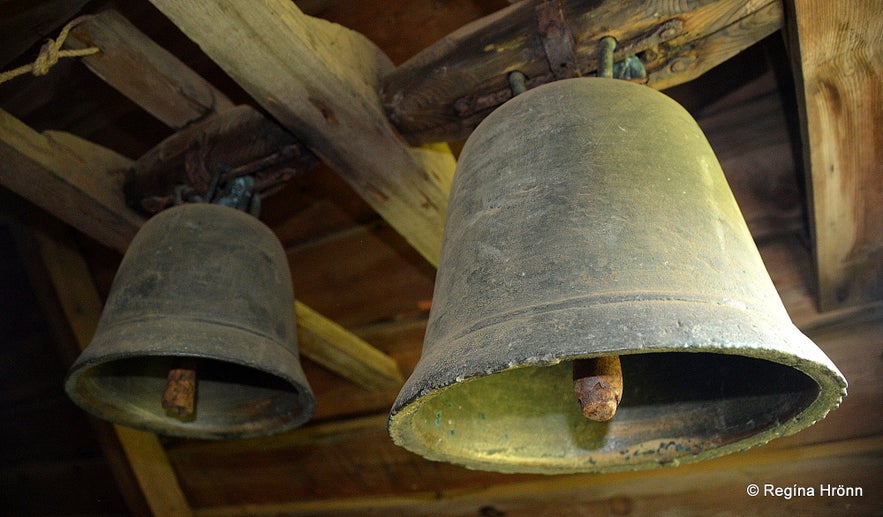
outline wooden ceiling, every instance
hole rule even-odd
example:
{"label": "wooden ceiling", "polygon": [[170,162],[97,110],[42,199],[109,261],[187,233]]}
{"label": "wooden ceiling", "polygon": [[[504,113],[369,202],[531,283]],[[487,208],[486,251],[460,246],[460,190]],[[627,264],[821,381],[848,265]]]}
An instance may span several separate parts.
{"label": "wooden ceiling", "polygon": [[[512,69],[548,66],[541,46],[482,58],[473,41],[509,49],[539,3],[496,0],[320,0],[259,2],[0,0],[0,67],[5,70],[32,62],[43,42],[78,14],[99,14],[72,31],[67,48],[100,47],[102,55],[62,59],[44,76],[24,75],[0,85],[0,284],[2,363],[0,382],[3,451],[1,503],[10,515],[350,515],[702,514],[870,514],[882,508],[883,396],[883,173],[880,169],[881,85],[880,71],[883,3],[870,1],[841,5],[720,0],[682,6],[669,2],[560,2],[576,43],[573,61],[587,76],[594,72],[594,54],[585,49],[601,35],[611,34],[648,63],[649,85],[664,89],[695,116],[713,145],[791,319],[829,355],[850,381],[849,394],[840,408],[810,429],[754,450],[691,466],[637,473],[568,476],[502,475],[429,462],[393,445],[385,432],[386,414],[400,386],[419,358],[432,292],[448,189],[462,140],[490,106],[476,110],[477,99],[493,99],[502,76]],[[242,128],[245,113],[269,134],[298,141],[306,154],[282,188],[266,197],[261,217],[278,235],[290,259],[304,368],[318,400],[317,415],[304,427],[272,438],[216,442],[164,438],[89,418],[66,399],[61,386],[66,369],[90,339],[121,255],[147,215],[125,204],[122,170],[139,166],[176,136],[186,142],[225,116],[225,127]],[[862,498],[749,498],[744,489],[749,482],[781,486],[829,484],[864,487]],[[238,130],[225,136],[245,164],[263,153],[237,142]],[[471,115],[451,123],[451,105],[466,98]],[[444,67],[460,70],[454,81],[433,74]]]}

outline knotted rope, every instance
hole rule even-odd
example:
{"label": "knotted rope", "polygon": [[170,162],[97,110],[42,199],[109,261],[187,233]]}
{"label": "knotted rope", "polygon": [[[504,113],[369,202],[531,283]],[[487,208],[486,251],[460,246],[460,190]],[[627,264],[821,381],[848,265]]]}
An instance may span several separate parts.
{"label": "knotted rope", "polygon": [[79,24],[87,20],[91,16],[81,16],[72,20],[64,26],[55,40],[49,38],[43,46],[34,62],[11,70],[0,73],[0,84],[24,74],[31,73],[36,76],[45,75],[61,58],[86,56],[101,52],[97,46],[83,49],[61,49],[70,31]]}

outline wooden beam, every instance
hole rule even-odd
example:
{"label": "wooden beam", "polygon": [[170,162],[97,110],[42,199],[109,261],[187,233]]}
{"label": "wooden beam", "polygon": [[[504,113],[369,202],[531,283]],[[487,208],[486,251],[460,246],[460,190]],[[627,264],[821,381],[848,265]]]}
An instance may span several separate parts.
{"label": "wooden beam", "polygon": [[38,133],[5,111],[0,110],[0,184],[48,211],[65,222],[107,246],[123,253],[144,219],[125,206],[122,195],[123,172],[130,166],[131,161],[107,149],[67,133],[51,131]]}
{"label": "wooden beam", "polygon": [[[707,0],[698,2],[658,2],[610,0],[595,2],[581,0],[533,1],[520,2],[466,25],[410,59],[384,78],[383,103],[390,118],[408,141],[414,144],[465,139],[476,125],[496,107],[512,97],[508,74],[516,69],[526,75],[529,88],[561,78],[557,68],[565,64],[574,70],[572,75],[593,76],[598,64],[598,43],[602,37],[611,36],[617,40],[616,61],[631,55],[639,55],[647,73],[646,83],[657,89],[664,89],[693,79],[779,29],[782,23],[782,10],[780,1]],[[573,36],[566,41],[557,40],[553,32],[543,31],[538,21],[550,9],[559,9],[562,23]],[[561,64],[556,53],[548,54],[548,46],[555,48],[566,47],[573,61]]]}
{"label": "wooden beam", "polygon": [[[57,231],[53,236],[35,233],[39,252],[75,340],[81,350],[90,343],[101,314],[102,304],[91,278],[87,264],[70,239],[61,240],[60,235]],[[134,475],[153,515],[189,515],[193,514],[165,452],[156,435],[120,426],[114,425],[114,430]]]}
{"label": "wooden beam", "polygon": [[823,311],[883,300],[883,153],[879,135],[883,132],[883,76],[879,67],[883,59],[883,2],[869,0],[845,2],[803,2],[788,0],[787,5],[787,33],[798,97],[805,166],[810,194],[811,218],[820,306]]}
{"label": "wooden beam", "polygon": [[685,22],[687,26],[681,35],[663,45],[652,47],[645,57],[649,86],[661,90],[691,81],[782,28],[783,20],[783,10],[781,0],[765,0],[754,2],[723,0],[713,0],[698,8],[688,16]]}
{"label": "wooden beam", "polygon": [[710,108],[693,115],[714,150],[744,218],[755,242],[768,241],[779,236],[805,231],[805,213],[802,190],[796,179],[794,159],[785,108],[772,69],[758,79],[729,94],[733,99],[720,99]]}
{"label": "wooden beam", "polygon": [[[148,198],[143,204],[154,204],[152,208],[144,207],[149,213],[167,207],[155,201],[159,198],[171,199],[174,186],[185,184],[198,188],[208,186],[209,178],[199,181],[205,185],[194,185],[189,169],[185,175],[184,156],[196,144],[202,144],[201,153],[210,156],[205,165],[209,172],[220,162],[233,167],[278,151],[283,147],[296,143],[294,137],[256,110],[248,106],[235,106],[228,98],[189,67],[148,37],[115,10],[108,9],[88,18],[74,29],[66,41],[66,46],[76,49],[98,47],[102,52],[81,61],[96,75],[171,128],[179,130],[134,163],[128,191],[136,204]],[[315,162],[315,158],[309,151],[298,149],[296,156],[283,165],[300,170],[308,170]],[[258,182],[266,178],[267,170],[258,174]],[[251,135],[249,139],[242,139],[240,132]]]}
{"label": "wooden beam", "polygon": [[347,377],[354,382],[370,390],[376,391],[400,388],[404,381],[402,374],[396,361],[340,326],[322,316],[304,304],[296,301],[295,308],[298,324],[298,340],[301,353],[320,364],[334,371],[347,372]]}
{"label": "wooden beam", "polygon": [[[211,115],[172,134],[139,158],[133,165],[127,178],[126,193],[130,204],[153,214],[173,204],[175,189],[183,185],[192,189],[187,195],[197,195],[204,201],[210,201],[206,197],[214,172],[220,169],[231,170],[251,163],[257,191],[263,197],[282,187],[284,183],[309,170],[317,163],[317,158],[289,133],[251,106],[239,105]],[[220,181],[215,195],[221,198],[225,181]]]}
{"label": "wooden beam", "polygon": [[99,47],[102,52],[81,60],[89,69],[110,85],[168,126],[179,129],[210,114],[232,108],[233,104],[225,95],[168,52],[145,35],[115,10],[105,10],[90,18],[72,31],[66,42],[66,47],[75,48]]}
{"label": "wooden beam", "polygon": [[151,1],[285,127],[291,131],[339,174],[431,263],[437,264],[440,253],[444,214],[455,163],[450,151],[445,148],[413,149],[404,146],[384,115],[378,94],[380,78],[392,70],[391,62],[366,38],[341,26],[305,15],[289,0],[271,0],[264,2],[165,0]]}

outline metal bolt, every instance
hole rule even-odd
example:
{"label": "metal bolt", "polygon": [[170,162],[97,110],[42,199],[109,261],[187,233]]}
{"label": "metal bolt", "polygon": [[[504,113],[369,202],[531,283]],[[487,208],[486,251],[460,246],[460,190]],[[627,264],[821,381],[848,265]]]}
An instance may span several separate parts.
{"label": "metal bolt", "polygon": [[522,72],[518,71],[512,71],[508,76],[510,87],[512,94],[512,98],[526,91],[526,77]]}
{"label": "metal bolt", "polygon": [[599,62],[597,76],[600,77],[613,78],[613,56],[617,43],[613,37],[607,36],[600,40],[599,47]]}

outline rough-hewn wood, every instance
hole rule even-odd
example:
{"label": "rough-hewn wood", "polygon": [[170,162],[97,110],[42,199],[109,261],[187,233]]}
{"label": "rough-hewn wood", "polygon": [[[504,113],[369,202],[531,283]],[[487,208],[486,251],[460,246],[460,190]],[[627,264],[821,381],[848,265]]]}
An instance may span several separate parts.
{"label": "rough-hewn wood", "polygon": [[[215,444],[170,450],[171,459],[182,471],[192,473],[186,477],[199,515],[261,515],[317,513],[334,510],[363,511],[385,507],[419,514],[421,505],[435,504],[422,510],[428,514],[469,501],[479,507],[481,501],[495,500],[502,504],[517,505],[520,497],[544,499],[553,506],[556,492],[570,494],[556,503],[602,500],[617,493],[631,497],[669,494],[673,482],[679,487],[673,492],[704,491],[719,486],[736,487],[741,497],[748,482],[763,483],[774,477],[774,473],[786,469],[790,478],[787,484],[819,481],[814,473],[818,469],[824,471],[826,462],[810,467],[800,462],[852,456],[873,458],[870,463],[850,463],[854,466],[874,464],[883,452],[883,440],[880,436],[855,438],[833,443],[797,444],[784,440],[763,447],[713,460],[672,469],[619,474],[563,476],[509,475],[471,471],[445,464],[425,461],[373,442],[385,434],[385,419],[373,417],[298,430],[274,440],[238,443],[224,450]],[[237,484],[232,472],[224,473],[224,462],[232,462],[241,469],[252,462],[264,463],[270,455],[277,457],[296,457],[325,462],[324,467],[291,472],[265,464]],[[874,481],[873,472],[857,472],[851,481],[867,490]],[[329,470],[336,481],[347,480],[327,495],[322,489],[333,481],[321,479]],[[282,485],[292,487],[284,501],[266,501],[268,494],[282,494]],[[214,491],[233,491],[235,486],[242,490],[241,497],[210,494]],[[842,470],[832,479],[823,482],[842,483]],[[221,499],[229,502],[211,507],[199,503],[206,501],[218,503]],[[368,453],[377,457],[377,464],[369,468]],[[248,504],[241,501],[265,500],[266,504]],[[366,443],[372,443],[369,452],[359,452]],[[708,510],[709,501],[695,503]],[[461,506],[456,515],[462,515],[464,510]]]}
{"label": "rough-hewn wood", "polygon": [[662,90],[693,80],[780,29],[783,23],[783,8],[780,0],[767,0],[756,2],[741,2],[719,1],[696,10],[694,15],[687,20],[683,36],[645,51],[646,66],[648,73],[648,84],[653,87]]}
{"label": "rough-hewn wood", "polygon": [[288,249],[314,241],[320,241],[353,228],[376,223],[379,219],[377,213],[335,173],[325,164],[321,163],[289,184],[278,195],[270,197],[262,206],[262,218],[275,232],[285,248]]}
{"label": "rough-hewn wood", "polygon": [[[545,3],[538,1],[521,2],[469,24],[449,35],[402,65],[384,79],[383,100],[388,116],[411,143],[462,140],[495,107],[511,97],[508,82],[508,73],[517,70],[525,74],[529,88],[557,79],[543,47],[543,38],[537,26],[537,11]],[[579,0],[561,0],[564,19],[575,40],[574,52],[577,71],[582,75],[592,75],[597,67],[599,39],[612,35],[617,41],[616,60],[637,53],[645,64],[648,85],[661,89],[691,80],[777,30],[782,24],[781,4],[774,0],[747,3],[739,0],[713,0],[694,3],[623,1],[586,2]]]}
{"label": "rough-hewn wood", "polygon": [[[353,383],[340,382],[339,377],[307,359],[302,363],[317,401],[317,410],[313,418],[316,423],[343,418],[349,418],[355,415],[386,414],[397,396],[400,387],[381,391],[367,391]],[[412,372],[419,358],[425,332],[426,318],[419,318],[381,323],[361,328],[353,329],[354,333],[393,358],[406,377]]]}
{"label": "rough-hewn wood", "polygon": [[219,112],[233,107],[232,101],[175,57],[146,36],[115,10],[106,10],[96,15],[72,31],[67,46],[71,48],[83,48],[95,46],[101,49],[101,53],[82,60],[98,76],[167,125],[174,128],[181,128],[212,113]]}
{"label": "rough-hewn wood", "polygon": [[[293,137],[249,106],[233,107],[229,100],[180,61],[155,43],[113,10],[107,10],[89,20],[88,27],[78,32],[78,46],[98,45],[103,53],[87,63],[94,72],[169,126],[179,128],[199,119],[205,120],[173,134],[133,164],[127,191],[138,198],[129,201],[140,205],[147,198],[170,197],[170,185],[187,184],[199,188],[195,183],[202,179],[207,186],[209,178],[193,178],[187,168],[188,154],[200,154],[203,173],[222,165],[234,167],[296,145]],[[401,375],[392,359],[303,304],[298,303],[295,310],[305,318],[298,322],[299,333],[304,339],[304,351],[306,355],[366,388],[377,389],[402,383]],[[305,170],[312,166],[315,157],[299,148],[297,154],[283,165]],[[166,206],[158,206],[142,208],[153,212]]]}
{"label": "rough-hewn wood", "polygon": [[[166,207],[159,199],[170,200],[175,185],[189,185],[204,190],[209,183],[209,178],[199,178],[201,185],[194,185],[193,171],[185,169],[185,157],[192,151],[191,157],[199,155],[204,161],[201,165],[207,177],[220,164],[231,168],[265,157],[291,145],[296,148],[293,157],[282,165],[290,169],[289,176],[312,167],[316,160],[312,154],[299,146],[291,135],[253,108],[246,106],[234,106],[226,96],[177,58],[149,38],[116,11],[109,9],[99,13],[74,30],[68,44],[74,48],[97,46],[102,52],[83,62],[97,75],[146,111],[174,129],[186,128],[170,136],[135,162],[127,183],[130,205],[139,206],[152,213]],[[281,168],[277,166],[258,174],[258,181],[266,183]]]}
{"label": "rough-hewn wood", "polygon": [[347,373],[347,378],[365,388],[374,391],[399,388],[403,383],[404,379],[395,360],[389,356],[381,352],[342,327],[322,316],[301,302],[295,302],[295,311],[297,316],[299,349],[302,354],[334,371]]}
{"label": "rough-hewn wood", "polygon": [[[101,314],[102,304],[90,276],[88,266],[71,241],[61,242],[58,235],[36,234],[39,250],[61,306],[71,328],[74,338],[80,349],[85,349],[91,341]],[[191,515],[192,511],[162,446],[156,435],[115,425],[114,430],[134,475],[147,502],[154,515]]]}
{"label": "rough-hewn wood", "polygon": [[811,194],[811,218],[821,309],[826,310],[883,300],[883,150],[879,139],[883,131],[883,75],[879,69],[883,57],[883,3],[871,0],[846,2],[788,2],[787,30],[800,108],[805,168],[808,174],[808,189]]}
{"label": "rough-hewn wood", "polygon": [[114,249],[123,253],[143,220],[125,205],[122,195],[123,172],[132,162],[113,152],[67,133],[49,131],[39,134],[4,111],[0,110],[0,184],[48,211],[77,229]]}
{"label": "rough-hewn wood", "polygon": [[296,141],[293,136],[250,106],[240,105],[209,116],[171,135],[139,158],[133,165],[126,181],[126,192],[129,204],[153,213],[172,205],[176,187],[189,186],[189,193],[207,201],[206,194],[215,173],[266,160],[270,162],[254,174],[259,193],[269,193],[279,189],[281,184],[312,168],[317,161],[316,157]]}
{"label": "rough-hewn wood", "polygon": [[403,144],[385,118],[378,95],[380,77],[393,69],[389,59],[364,37],[338,25],[303,15],[292,2],[277,0],[259,3],[153,0],[153,4],[161,10],[268,111],[344,178],[383,217],[433,264],[438,260],[449,183],[454,169],[453,157],[447,149],[410,149]]}
{"label": "rough-hewn wood", "polygon": [[324,0],[297,0],[296,4],[305,14],[333,21],[343,26],[355,29],[380,47],[394,64],[400,64],[413,56],[416,52],[428,47],[451,32],[476,19],[506,7],[512,2],[508,0],[412,0],[354,1]]}

